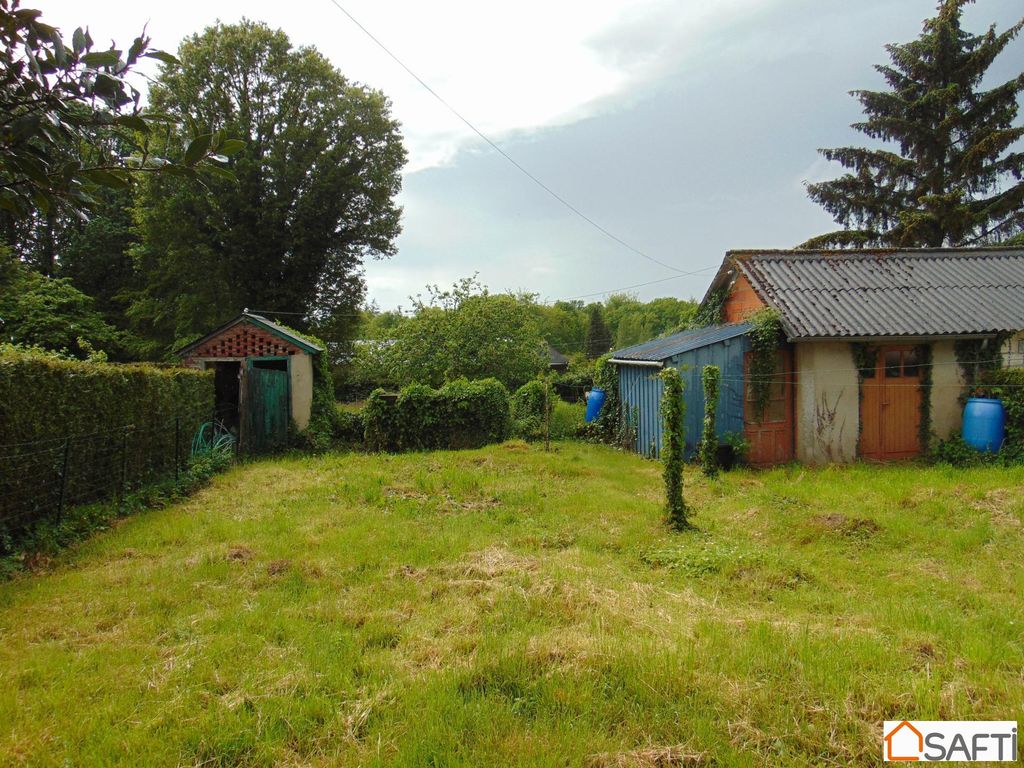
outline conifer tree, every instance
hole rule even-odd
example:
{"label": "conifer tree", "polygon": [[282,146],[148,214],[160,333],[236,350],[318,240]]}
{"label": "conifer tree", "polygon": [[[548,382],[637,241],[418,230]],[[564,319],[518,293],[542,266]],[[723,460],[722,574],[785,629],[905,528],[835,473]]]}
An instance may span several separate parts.
{"label": "conifer tree", "polygon": [[595,303],[588,306],[588,322],[585,340],[585,351],[588,358],[597,359],[611,348],[612,336],[610,330],[605,322],[601,305]]}
{"label": "conifer tree", "polygon": [[991,64],[1024,27],[1024,19],[1000,34],[993,25],[983,34],[970,34],[961,28],[961,11],[971,0],[940,0],[936,16],[925,21],[922,35],[911,43],[886,45],[892,64],[876,66],[889,87],[884,91],[859,90],[851,92],[862,104],[866,118],[851,127],[890,146],[883,148],[844,147],[818,150],[826,159],[841,163],[848,171],[838,179],[808,185],[809,196],[825,208],[844,229],[808,240],[802,247],[854,246],[935,247],[994,243],[1009,240],[1024,229],[1024,152],[1013,150],[1024,130],[1014,125],[1018,110],[1018,96],[1024,89],[1024,73],[985,91],[981,82]]}

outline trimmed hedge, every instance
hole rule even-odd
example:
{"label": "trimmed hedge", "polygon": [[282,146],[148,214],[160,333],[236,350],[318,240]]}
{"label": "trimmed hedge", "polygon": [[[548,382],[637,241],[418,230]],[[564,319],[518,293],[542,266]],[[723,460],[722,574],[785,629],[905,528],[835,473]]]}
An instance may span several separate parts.
{"label": "trimmed hedge", "polygon": [[57,510],[65,455],[68,460],[63,502],[67,505],[104,499],[124,485],[131,487],[175,473],[175,454],[182,460],[188,457],[191,440],[201,423],[211,419],[214,406],[213,374],[191,369],[67,360],[51,353],[0,345],[0,535],[7,535]]}
{"label": "trimmed hedge", "polygon": [[421,384],[406,386],[396,396],[379,389],[371,393],[364,410],[366,447],[372,451],[404,451],[473,448],[505,440],[510,432],[510,411],[509,396],[505,386],[495,379],[471,381],[462,379],[447,384],[436,390]]}

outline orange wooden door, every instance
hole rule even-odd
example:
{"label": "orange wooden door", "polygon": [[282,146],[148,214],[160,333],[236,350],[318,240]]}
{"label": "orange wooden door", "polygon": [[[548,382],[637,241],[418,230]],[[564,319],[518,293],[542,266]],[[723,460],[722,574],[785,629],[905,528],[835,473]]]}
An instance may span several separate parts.
{"label": "orange wooden door", "polygon": [[793,377],[792,353],[788,350],[782,350],[777,354],[775,369],[770,385],[769,402],[760,418],[755,415],[756,407],[753,389],[749,382],[750,352],[746,356],[745,364],[747,383],[745,388],[744,435],[750,445],[749,460],[755,467],[788,462],[794,458]]}
{"label": "orange wooden door", "polygon": [[917,455],[920,450],[919,430],[921,401],[919,363],[915,349],[907,346],[891,346],[879,348],[875,369],[866,375],[862,383],[860,454],[866,458],[878,460],[891,460],[907,458]]}

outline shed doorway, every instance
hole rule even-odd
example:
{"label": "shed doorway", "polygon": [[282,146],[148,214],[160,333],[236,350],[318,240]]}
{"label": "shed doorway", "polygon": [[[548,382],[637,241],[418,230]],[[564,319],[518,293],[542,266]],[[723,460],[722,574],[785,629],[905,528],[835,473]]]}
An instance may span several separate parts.
{"label": "shed doorway", "polygon": [[875,367],[864,372],[861,388],[861,414],[860,455],[865,458],[882,461],[912,458],[920,452],[919,428],[921,415],[920,366],[916,349],[910,346],[888,346],[879,348]]}
{"label": "shed doorway", "polygon": [[768,403],[759,418],[754,418],[757,408],[754,388],[749,383],[751,352],[745,354],[745,399],[744,436],[750,445],[748,460],[753,466],[765,466],[793,461],[794,455],[794,381],[793,358],[791,350],[785,349],[777,352],[774,371],[770,382]]}
{"label": "shed doorway", "polygon": [[218,361],[211,364],[214,370],[215,406],[214,418],[218,421],[237,438],[239,434],[240,420],[239,412],[240,400],[240,374],[241,366],[239,361]]}
{"label": "shed doorway", "polygon": [[246,428],[244,432],[244,448],[251,452],[271,451],[286,445],[291,414],[290,378],[287,358],[248,358],[247,363],[245,402]]}

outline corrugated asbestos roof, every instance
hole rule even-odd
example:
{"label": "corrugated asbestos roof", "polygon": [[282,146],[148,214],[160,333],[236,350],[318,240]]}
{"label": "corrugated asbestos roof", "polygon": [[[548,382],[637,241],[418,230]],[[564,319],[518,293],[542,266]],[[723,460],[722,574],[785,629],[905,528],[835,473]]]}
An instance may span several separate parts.
{"label": "corrugated asbestos roof", "polygon": [[683,331],[669,336],[656,339],[616,351],[611,356],[616,359],[649,362],[660,362],[685,352],[745,334],[751,328],[747,322],[737,324],[713,326]]}
{"label": "corrugated asbestos roof", "polygon": [[962,335],[1024,330],[1024,249],[937,249],[931,250],[852,252],[734,252],[730,254],[762,299],[780,311],[789,338]]}

